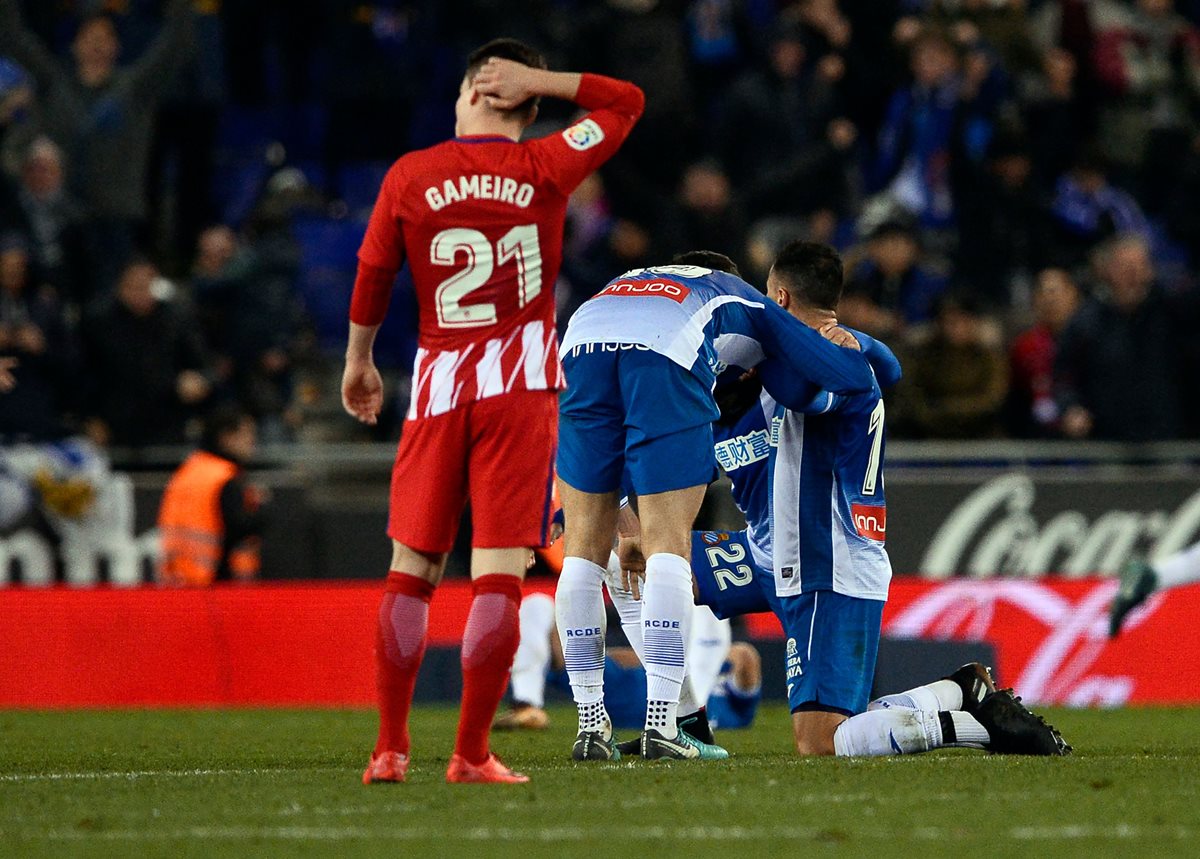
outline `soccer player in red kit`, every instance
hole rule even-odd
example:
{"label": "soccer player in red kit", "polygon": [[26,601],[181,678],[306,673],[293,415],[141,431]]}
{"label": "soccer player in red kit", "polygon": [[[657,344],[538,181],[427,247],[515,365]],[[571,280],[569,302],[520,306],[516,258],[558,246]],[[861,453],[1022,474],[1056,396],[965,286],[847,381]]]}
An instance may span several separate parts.
{"label": "soccer player in red kit", "polygon": [[[554,320],[554,287],[561,261],[567,197],[584,178],[615,153],[641,114],[645,97],[634,84],[591,74],[550,72],[540,54],[515,40],[500,39],[478,48],[469,58],[456,106],[456,138],[398,159],[385,178],[360,252],[343,386],[343,406],[360,421],[373,425],[382,405],[382,382],[372,358],[373,341],[385,313],[395,277],[405,260],[410,264],[419,306],[420,328],[411,399],[393,472],[388,533],[395,548],[378,619],[376,657],[381,731],[363,782],[403,781],[409,764],[408,718],[416,676],[424,653],[430,597],[440,579],[466,502],[470,500],[473,526],[472,574],[474,597],[464,632],[462,651],[463,695],[455,750],[445,777],[450,782],[524,782],[527,778],[506,768],[488,749],[489,727],[506,686],[518,639],[518,610],[529,548],[546,545],[551,515],[552,470],[557,439],[557,391],[563,387]],[[534,119],[540,96],[570,100],[589,113],[564,131],[524,143],[518,140]]]}

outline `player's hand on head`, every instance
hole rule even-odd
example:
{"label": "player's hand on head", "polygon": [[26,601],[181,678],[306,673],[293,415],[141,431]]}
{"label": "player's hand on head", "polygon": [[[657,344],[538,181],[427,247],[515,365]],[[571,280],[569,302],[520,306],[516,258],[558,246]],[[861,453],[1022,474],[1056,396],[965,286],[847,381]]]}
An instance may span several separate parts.
{"label": "player's hand on head", "polygon": [[382,408],[383,398],[383,387],[381,375],[373,363],[368,364],[348,363],[345,368],[342,385],[342,397],[344,409],[362,423],[373,426],[377,423],[377,417]]}
{"label": "player's hand on head", "polygon": [[819,329],[819,333],[828,340],[836,345],[852,349],[861,351],[861,345],[858,341],[848,330],[837,325],[836,321],[831,321]]}
{"label": "player's hand on head", "polygon": [[536,94],[532,89],[533,69],[515,61],[498,58],[489,58],[472,79],[472,85],[478,93],[486,98],[489,106],[502,110],[513,109]]}

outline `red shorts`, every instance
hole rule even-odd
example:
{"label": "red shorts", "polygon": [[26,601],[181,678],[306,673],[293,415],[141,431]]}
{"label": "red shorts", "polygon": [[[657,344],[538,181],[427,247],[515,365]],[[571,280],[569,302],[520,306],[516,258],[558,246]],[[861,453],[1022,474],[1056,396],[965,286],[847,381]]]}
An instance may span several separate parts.
{"label": "red shorts", "polygon": [[392,476],[388,536],[410,548],[425,553],[445,553],[452,548],[465,504],[469,499],[472,513],[473,546],[480,548],[542,547],[547,544],[552,512],[553,467],[557,442],[557,393],[553,391],[523,391],[476,401],[439,416],[405,421]]}

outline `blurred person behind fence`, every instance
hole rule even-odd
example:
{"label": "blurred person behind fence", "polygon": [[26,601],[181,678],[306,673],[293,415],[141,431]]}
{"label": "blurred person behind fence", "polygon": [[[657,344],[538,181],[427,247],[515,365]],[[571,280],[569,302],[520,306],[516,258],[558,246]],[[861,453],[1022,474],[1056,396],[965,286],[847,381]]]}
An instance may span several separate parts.
{"label": "blurred person behind fence", "polygon": [[126,266],[114,295],[101,302],[83,321],[82,329],[88,372],[87,426],[89,434],[100,443],[136,447],[184,442],[188,420],[211,395],[212,383],[207,354],[194,313],[148,259],[135,259]]}

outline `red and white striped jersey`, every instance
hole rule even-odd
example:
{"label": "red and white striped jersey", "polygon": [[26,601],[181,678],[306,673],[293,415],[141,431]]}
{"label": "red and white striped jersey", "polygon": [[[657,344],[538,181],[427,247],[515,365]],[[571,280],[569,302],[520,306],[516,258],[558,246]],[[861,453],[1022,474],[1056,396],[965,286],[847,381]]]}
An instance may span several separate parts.
{"label": "red and white striped jersey", "polygon": [[415,359],[408,419],[437,416],[469,402],[519,390],[560,390],[566,385],[558,357],[557,337],[552,317],[550,322],[540,319],[530,321],[501,337],[495,337],[484,342],[473,341],[455,350],[429,350],[419,347]]}
{"label": "red and white striped jersey", "polygon": [[[480,136],[459,138],[401,157],[386,175],[358,258],[363,265],[395,274],[406,259],[411,267],[419,309],[419,347],[414,366],[410,419],[435,416],[477,400],[523,390],[557,390],[563,387],[555,325],[554,286],[561,263],[564,222],[568,197],[584,178],[615,153],[642,112],[643,95],[634,84],[585,73],[575,102],[591,112],[562,132],[520,144],[504,137]],[[351,320],[364,325],[378,324],[381,318],[358,318],[352,309]]]}

